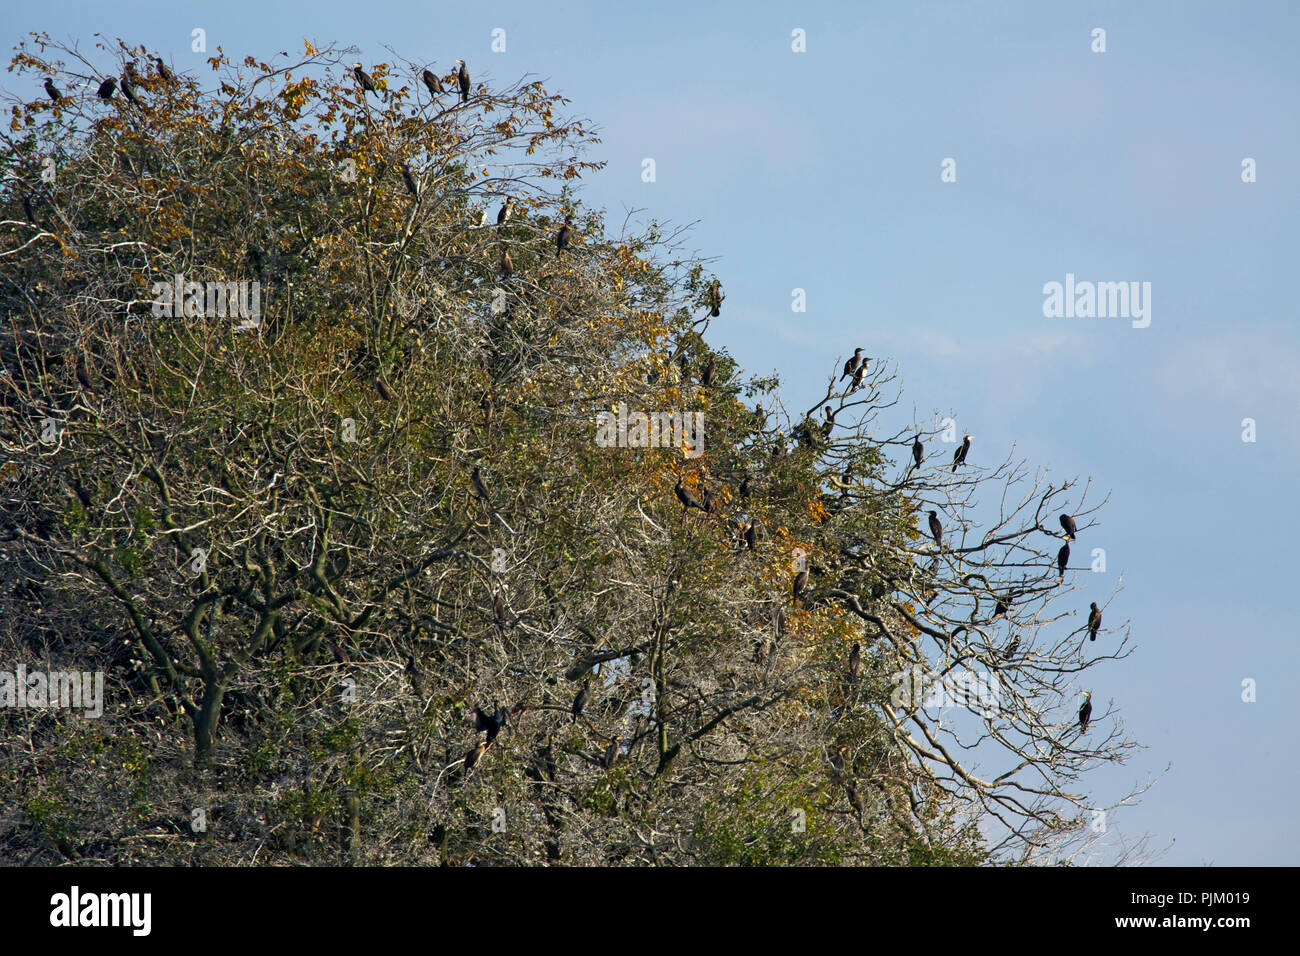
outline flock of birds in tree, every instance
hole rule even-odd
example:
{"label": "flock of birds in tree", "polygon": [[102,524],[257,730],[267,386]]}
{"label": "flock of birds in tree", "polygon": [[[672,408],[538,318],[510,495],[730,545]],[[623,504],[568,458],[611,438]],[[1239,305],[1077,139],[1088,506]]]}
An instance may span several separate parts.
{"label": "flock of birds in tree", "polygon": [[[476,706],[473,710],[476,732],[486,732],[486,737],[464,756],[464,769],[467,774],[478,763],[508,721],[510,711],[497,709],[489,716]],[[99,84],[96,96],[107,103],[118,89],[131,105],[140,106],[136,91],[139,79],[133,63],[127,63],[120,79],[109,76]],[[701,485],[699,497],[686,487],[680,475],[673,490],[685,513],[691,507],[712,516],[717,508],[715,496],[706,483]],[[850,380],[848,395],[862,388],[871,360],[859,346],[845,363],[839,381]],[[1063,513],[1059,519],[1066,540],[1057,554],[1058,579],[1062,581],[1070,556],[1069,542],[1076,539],[1077,527],[1073,517]],[[468,103],[472,87],[466,63],[461,59],[455,75],[460,104]],[[705,303],[711,317],[718,317],[724,297],[719,281],[714,279],[706,293]],[[572,234],[572,215],[568,213],[553,242],[557,259],[569,246]],[[755,551],[758,533],[754,521],[738,523],[742,548]],[[427,68],[421,72],[421,80],[434,98],[448,92],[439,76]],[[796,606],[809,587],[809,570],[805,566],[793,577],[792,596]],[[478,465],[470,473],[474,493],[491,510],[489,493]],[[364,93],[380,93],[372,77],[356,62],[352,73]],[[583,713],[590,689],[587,679],[571,703],[571,720],[576,721]],[[848,669],[850,681],[856,682],[862,669],[861,645],[855,642],[849,656]],[[1087,626],[1088,639],[1095,641],[1103,619],[1099,607],[1092,601]],[[952,474],[966,462],[973,436],[966,434],[953,456]],[[936,510],[928,511],[928,527],[937,547],[942,547],[943,528]],[[716,358],[711,354],[699,380],[705,388],[713,388],[717,378]],[[1084,692],[1084,702],[1077,715],[1080,732],[1086,732],[1093,708],[1089,692]],[[516,198],[508,195],[495,218],[498,227],[505,225],[514,213]],[[401,163],[402,180],[412,196],[419,198],[419,185],[406,162]],[[493,602],[496,624],[504,630],[506,615],[503,597],[498,591]],[[157,76],[168,85],[176,78],[161,57],[154,57]],[[925,450],[918,433],[911,448],[914,468],[921,468]],[[830,436],[835,416],[832,407],[826,406],[821,431],[823,440]],[[612,739],[600,763],[610,768],[618,755],[618,740]],[[506,249],[499,263],[500,276],[509,279],[515,268]],[[775,651],[775,640],[765,651],[761,641],[756,643],[754,661],[761,664]],[[44,81],[45,92],[56,105],[64,98],[49,76]],[[374,379],[375,390],[385,402],[394,397],[380,374]],[[994,618],[1005,615],[1009,609],[1008,599],[997,599]],[[35,222],[29,198],[25,195],[22,202],[29,221]],[[778,637],[785,629],[785,613],[778,610]],[[748,497],[748,477],[743,477],[740,489],[742,497]],[[1019,645],[1018,636],[1005,654],[1009,657]],[[782,454],[779,444],[773,455]]]}

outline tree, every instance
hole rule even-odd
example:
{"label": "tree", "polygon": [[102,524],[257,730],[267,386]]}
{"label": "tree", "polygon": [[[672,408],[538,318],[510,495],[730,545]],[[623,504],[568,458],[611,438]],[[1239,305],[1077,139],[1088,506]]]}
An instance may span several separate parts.
{"label": "tree", "polygon": [[[985,734],[1038,777],[982,780],[940,741],[954,732],[920,708],[896,707],[897,673],[917,663],[993,662],[991,594],[1015,590],[1012,626],[1047,628],[1046,602],[1062,589],[1031,547],[1064,489],[1045,489],[1031,523],[1020,506],[976,543],[954,522],[939,552],[917,546],[916,509],[940,493],[948,515],[983,482],[1020,480],[1012,466],[936,483],[932,468],[898,478],[873,424],[887,408],[880,369],[852,395],[827,390],[835,425],[774,428],[744,401],[774,389],[776,379],[748,378],[704,338],[721,298],[715,278],[660,224],[610,226],[572,193],[592,134],[536,81],[441,98],[416,63],[370,64],[371,95],[354,80],[351,51],[327,49],[234,67],[221,50],[209,61],[219,88],[138,68],[137,104],[94,98],[99,70],[76,49],[39,35],[13,57],[17,72],[53,76],[64,98],[15,104],[3,160],[14,175],[0,200],[5,324],[0,350],[0,540],[5,657],[105,672],[107,709],[97,722],[54,711],[8,710],[0,751],[18,775],[0,785],[5,855],[43,861],[522,863],[976,863],[990,857],[980,826],[1001,819],[996,859],[1011,859],[1075,826],[1057,807],[1086,805],[1063,788],[1092,759],[1119,759],[1131,744],[1115,736],[1086,748],[1053,717],[1072,673],[1095,664],[1070,643],[1026,637],[1020,657],[994,670],[1008,697]],[[704,450],[601,446],[595,417],[621,404],[635,411],[703,412],[708,428]],[[112,76],[147,51],[98,46]],[[862,674],[850,680],[846,660],[854,642],[864,647]],[[810,590],[795,603],[790,582],[806,566]],[[684,509],[673,492],[680,480],[702,506]],[[514,214],[498,225],[495,209],[510,196]]]}

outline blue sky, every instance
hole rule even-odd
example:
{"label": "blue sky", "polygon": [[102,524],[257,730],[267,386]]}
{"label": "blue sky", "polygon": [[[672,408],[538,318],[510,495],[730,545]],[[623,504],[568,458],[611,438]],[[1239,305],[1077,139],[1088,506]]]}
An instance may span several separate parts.
{"label": "blue sky", "polygon": [[[697,222],[689,246],[716,259],[728,300],[710,335],[752,372],[780,371],[791,406],[811,405],[835,359],[858,345],[899,365],[904,417],[954,413],[960,429],[978,436],[970,460],[991,465],[1011,450],[1060,479],[1078,474],[1112,497],[1086,544],[1107,548],[1108,573],[1080,583],[1079,603],[1108,598],[1121,572],[1125,587],[1107,613],[1107,627],[1129,621],[1137,652],[1090,678],[1099,712],[1113,703],[1143,750],[1125,766],[1098,769],[1088,781],[1102,803],[1173,764],[1139,806],[1116,812],[1110,825],[1130,838],[1149,831],[1168,865],[1300,864],[1295,734],[1300,673],[1291,557],[1300,428],[1300,327],[1295,290],[1300,163],[1300,6],[1287,3],[729,3],[435,3],[50,2],[6,7],[5,47],[32,29],[91,42],[96,30],[161,50],[180,69],[199,69],[203,56],[189,51],[194,26],[236,58],[301,48],[302,38],[358,44],[367,63],[388,60],[383,46],[448,67],[464,57],[477,83],[538,75],[602,129],[593,157],[610,165],[587,181],[583,199],[619,220],[625,207],[680,224]],[[1071,274],[1094,281],[1142,280],[1152,283],[1151,326],[1135,330],[1126,319],[1044,318],[1042,286]],[[791,289],[806,289],[808,312],[791,313]],[[1241,160],[1256,159],[1258,182],[1242,183]],[[507,52],[491,53],[491,30],[506,29]],[[1256,419],[1258,441],[1241,442],[1241,420]],[[792,29],[807,31],[807,53],[791,52]],[[940,163],[955,158],[957,182],[940,182]],[[657,181],[641,181],[642,158],[655,158]],[[1091,52],[1095,27],[1106,29],[1106,53]],[[1257,681],[1257,702],[1241,702],[1245,678]]]}

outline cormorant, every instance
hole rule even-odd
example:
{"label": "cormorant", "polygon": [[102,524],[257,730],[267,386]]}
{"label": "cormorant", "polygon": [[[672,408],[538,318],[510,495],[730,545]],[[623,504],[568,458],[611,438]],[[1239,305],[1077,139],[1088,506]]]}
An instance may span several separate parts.
{"label": "cormorant", "polygon": [[575,697],[571,707],[572,722],[582,715],[588,697],[590,680],[584,680],[584,684]]}
{"label": "cormorant", "polygon": [[824,409],[824,420],[822,426],[822,436],[823,440],[828,439],[833,430],[835,419],[835,413],[831,405],[827,405]]}
{"label": "cormorant", "polygon": [[509,220],[513,212],[515,200],[513,196],[508,196],[498,213],[496,222],[499,227]]}
{"label": "cormorant", "polygon": [[361,64],[358,62],[354,64],[353,72],[356,79],[361,86],[364,92],[376,92],[376,87],[371,77],[362,68]]}
{"label": "cormorant", "polygon": [[492,744],[497,737],[504,722],[499,711],[493,715],[489,716],[482,711],[480,707],[475,706],[473,711],[476,731],[487,731],[486,744]]}
{"label": "cormorant", "polygon": [[572,214],[565,216],[565,221],[556,236],[556,257],[559,258],[560,254],[568,247],[572,231]]}
{"label": "cormorant", "polygon": [[716,379],[716,362],[715,357],[711,355],[700,379],[701,385],[706,388],[712,388]]}
{"label": "cormorant", "polygon": [[513,266],[509,256],[508,249],[503,254],[500,265],[501,275],[505,278],[509,278],[513,273]]}
{"label": "cormorant", "polygon": [[422,79],[432,96],[436,96],[445,92],[440,78],[427,68],[422,71]]}
{"label": "cormorant", "polygon": [[404,182],[408,190],[413,196],[418,198],[419,193],[417,184],[407,164],[404,161],[401,166],[401,170]]}
{"label": "cormorant", "polygon": [[708,514],[713,514],[715,502],[713,494],[708,484],[702,485],[701,492],[701,496],[702,510]]}
{"label": "cormorant", "polygon": [[785,635],[787,625],[787,619],[783,609],[778,607],[776,619],[776,628],[778,637]]}
{"label": "cormorant", "polygon": [[952,471],[954,473],[959,465],[964,464],[971,444],[971,435],[965,435],[962,445],[955,451],[953,460]]}
{"label": "cormorant", "polygon": [[754,523],[750,522],[746,527],[744,534],[744,539],[748,550],[754,551],[756,547],[756,541],[757,535]]}
{"label": "cormorant", "polygon": [[488,746],[487,741],[479,743],[471,750],[466,754],[464,765],[465,773],[468,774],[482,757]]}
{"label": "cormorant", "polygon": [[82,387],[88,391],[93,391],[92,386],[83,361],[79,356],[75,363],[74,373],[77,380]]}
{"label": "cormorant", "polygon": [[676,496],[683,506],[683,511],[691,507],[704,510],[698,499],[694,496],[690,490],[686,488],[679,477],[678,481],[674,489]]}
{"label": "cormorant", "polygon": [[25,217],[28,223],[34,226],[36,225],[34,210],[30,196],[24,192],[22,203]]}
{"label": "cormorant", "polygon": [[855,643],[851,651],[849,658],[848,665],[850,680],[856,682],[859,676],[862,665],[861,649],[859,643]]}
{"label": "cormorant", "polygon": [[165,83],[171,83],[174,79],[174,75],[160,56],[155,56],[157,73]]}
{"label": "cormorant", "polygon": [[855,371],[851,384],[851,391],[855,391],[863,385],[868,367],[866,358]]}
{"label": "cormorant", "polygon": [[740,497],[744,498],[748,498],[750,494],[749,477],[746,473],[742,478],[738,489]]}
{"label": "cormorant", "polygon": [[47,77],[44,82],[44,88],[47,94],[53,102],[57,104],[61,98],[61,94],[53,82],[52,78]]}
{"label": "cormorant", "polygon": [[1068,564],[1070,553],[1068,541],[1061,548],[1058,553],[1057,559],[1058,573],[1058,579],[1063,579],[1064,573]]}
{"label": "cormorant", "polygon": [[490,497],[486,486],[481,474],[480,468],[476,465],[471,472],[471,482],[477,496],[481,498],[486,503],[490,503]]}
{"label": "cormorant", "polygon": [[392,401],[393,397],[391,393],[380,375],[376,375],[374,381],[374,385],[381,399],[387,402]]}
{"label": "cormorant", "polygon": [[1065,514],[1061,514],[1059,520],[1061,525],[1068,539],[1075,540],[1077,533],[1077,528],[1076,523],[1072,516]]}
{"label": "cormorant", "polygon": [[1086,732],[1091,718],[1092,706],[1090,699],[1090,692],[1084,692],[1085,700],[1079,711],[1079,725],[1081,734]]}
{"label": "cormorant", "polygon": [[999,597],[996,601],[994,614],[993,617],[995,619],[1006,614],[1009,609],[1009,605],[1007,599]]}
{"label": "cormorant", "polygon": [[840,380],[850,377],[856,372],[862,361],[862,353],[864,349],[860,347],[855,349],[853,356],[846,361],[843,369],[843,373]]}
{"label": "cormorant", "polygon": [[1020,644],[1020,639],[1017,635],[1008,646],[1003,653],[1003,660],[1010,660],[1014,655]]}
{"label": "cormorant", "polygon": [[920,468],[922,463],[924,449],[918,433],[912,447],[912,454],[916,469]]}
{"label": "cormorant", "polygon": [[942,526],[938,518],[935,510],[928,511],[929,517],[929,526],[931,534],[937,545],[942,546]]}
{"label": "cormorant", "polygon": [[720,315],[720,309],[722,301],[725,297],[722,293],[720,287],[720,281],[716,278],[712,281],[708,295],[708,303],[711,308],[710,316],[717,317]]}
{"label": "cormorant", "polygon": [[1098,632],[1102,622],[1102,614],[1095,601],[1090,604],[1090,613],[1087,624],[1090,640],[1095,641]]}
{"label": "cormorant", "polygon": [[469,74],[464,60],[459,60],[460,66],[457,74],[461,100],[462,104],[468,101],[471,86]]}
{"label": "cormorant", "polygon": [[121,91],[127,100],[133,105],[140,105],[135,95],[132,75],[133,71],[128,64],[128,69],[123,73],[120,84]]}
{"label": "cormorant", "polygon": [[809,577],[809,572],[806,567],[795,576],[792,589],[793,597],[796,601],[803,595],[807,588]]}
{"label": "cormorant", "polygon": [[100,99],[107,101],[111,99],[116,89],[116,79],[113,77],[108,77],[98,86],[97,95]]}

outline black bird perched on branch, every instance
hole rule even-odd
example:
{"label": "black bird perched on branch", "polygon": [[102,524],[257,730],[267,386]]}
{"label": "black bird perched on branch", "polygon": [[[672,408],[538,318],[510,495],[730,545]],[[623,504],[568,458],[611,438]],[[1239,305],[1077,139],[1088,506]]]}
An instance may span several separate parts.
{"label": "black bird perched on branch", "polygon": [[498,226],[502,226],[512,215],[514,208],[515,200],[513,196],[508,196],[498,213],[496,222]]}
{"label": "black bird perched on branch", "polygon": [[863,385],[868,367],[868,361],[865,357],[862,362],[857,368],[853,376],[851,383],[851,391],[855,391]]}
{"label": "black bird perched on branch", "polygon": [[848,664],[849,674],[851,682],[856,682],[859,676],[862,665],[861,649],[859,643],[855,643],[850,654]]}
{"label": "black bird perched on branch", "polygon": [[494,742],[500,731],[503,722],[499,711],[491,716],[484,713],[479,706],[475,706],[473,711],[476,731],[487,731],[486,743],[490,745]]}
{"label": "black bird perched on branch", "polygon": [[1020,639],[1017,635],[1008,646],[1003,653],[1003,660],[1010,660],[1014,655],[1020,644]]}
{"label": "black bird perched on branch", "polygon": [[807,568],[803,568],[795,577],[792,590],[793,598],[797,601],[805,592],[807,588],[809,577],[809,572]]}
{"label": "black bird perched on branch", "polygon": [[588,698],[590,680],[584,680],[583,685],[575,697],[571,707],[571,722],[577,720],[582,714]]}
{"label": "black bird perched on branch", "polygon": [[464,60],[459,60],[460,65],[457,76],[459,86],[461,103],[468,102],[471,86],[470,77]]}
{"label": "black bird perched on branch", "polygon": [[97,90],[97,96],[101,99],[107,101],[111,99],[116,89],[116,79],[113,77],[107,77],[99,86]]}
{"label": "black bird perched on branch", "polygon": [[357,81],[361,86],[364,92],[377,92],[376,87],[370,75],[363,70],[360,62],[354,63],[353,72]]}
{"label": "black bird perched on branch", "polygon": [[486,486],[481,474],[480,468],[476,465],[471,472],[471,482],[477,496],[490,505],[490,497]]}
{"label": "black bird perched on branch", "polygon": [[565,221],[556,236],[556,257],[559,258],[560,254],[568,247],[572,232],[572,215],[570,214],[565,216]]}
{"label": "black bird perched on branch", "polygon": [[422,71],[422,79],[432,96],[436,96],[445,92],[440,78],[427,68]]}
{"label": "black bird perched on branch", "polygon": [[1009,609],[1009,604],[1006,598],[999,597],[996,601],[993,617],[995,619],[1006,614]]}
{"label": "black bird perched on branch", "polygon": [[126,99],[133,105],[140,105],[134,93],[133,72],[133,68],[128,64],[127,70],[123,73],[120,85],[121,91]]}
{"label": "black bird perched on branch", "polygon": [[843,369],[843,373],[840,380],[853,376],[862,362],[862,353],[864,349],[860,347],[855,349],[853,356],[846,361]]}
{"label": "black bird perched on branch", "polygon": [[479,743],[471,750],[466,755],[464,759],[464,770],[467,775],[479,761],[488,748],[488,743],[485,741]]}
{"label": "black bird perched on branch", "polygon": [[1061,525],[1068,539],[1075,540],[1077,533],[1077,526],[1073,517],[1067,514],[1061,514],[1059,520]]}
{"label": "black bird perched on branch", "polygon": [[500,271],[503,278],[509,278],[513,273],[514,269],[507,250],[503,252],[500,267]]}
{"label": "black bird perched on branch", "polygon": [[751,522],[747,524],[744,533],[744,539],[748,550],[754,551],[756,547],[757,534],[755,524]]}
{"label": "black bird perched on branch", "polygon": [[714,356],[710,355],[708,362],[701,375],[700,382],[703,387],[708,388],[712,388],[716,380],[716,360]]}
{"label": "black bird perched on branch", "polygon": [[1058,573],[1058,579],[1063,579],[1064,573],[1067,567],[1070,555],[1070,550],[1068,542],[1061,547],[1058,553],[1057,559]]}
{"label": "black bird perched on branch", "polygon": [[698,499],[694,496],[690,490],[685,487],[680,476],[674,490],[677,498],[682,503],[683,511],[692,507],[702,510],[704,510]]}
{"label": "black bird perched on branch", "polygon": [[933,510],[928,512],[929,516],[929,527],[931,534],[937,545],[942,545],[942,526],[937,516],[937,512]]}
{"label": "black bird perched on branch", "polygon": [[28,223],[35,226],[36,224],[34,209],[29,195],[24,193],[22,200],[24,215]]}
{"label": "black bird perched on branch", "polygon": [[787,627],[787,619],[783,608],[777,608],[776,625],[777,636],[780,637],[785,634]]}
{"label": "black bird perched on branch", "polygon": [[1102,614],[1095,601],[1090,604],[1090,613],[1087,626],[1090,640],[1095,641],[1098,632],[1102,622]]}
{"label": "black bird perched on branch", "polygon": [[374,382],[375,388],[381,398],[387,402],[392,401],[393,397],[392,394],[384,382],[381,375],[376,375]]}
{"label": "black bird perched on branch", "polygon": [[47,77],[44,82],[44,88],[47,94],[53,102],[57,104],[61,100],[61,95],[51,78]]}
{"label": "black bird perched on branch", "polygon": [[493,606],[495,622],[500,629],[504,630],[506,623],[506,609],[503,597],[499,590],[495,595],[493,601]]}
{"label": "black bird perched on branch", "polygon": [[713,317],[719,317],[721,304],[725,296],[721,291],[719,280],[715,278],[712,282],[710,288],[708,295],[708,304],[711,309],[710,315]]}
{"label": "black bird perched on branch", "polygon": [[1092,705],[1090,699],[1090,692],[1084,692],[1085,700],[1079,711],[1079,725],[1081,733],[1086,732],[1091,718],[1092,710]]}
{"label": "black bird perched on branch", "polygon": [[408,190],[414,197],[418,198],[419,194],[418,186],[406,162],[402,162],[401,169],[404,182]]}
{"label": "black bird perched on branch", "polygon": [[831,405],[827,405],[824,409],[824,419],[821,430],[823,440],[828,439],[833,430],[835,422],[835,413]]}
{"label": "black bird perched on branch", "polygon": [[159,76],[164,82],[170,84],[175,78],[172,72],[160,56],[155,56],[156,65],[156,69]]}
{"label": "black bird perched on branch", "polygon": [[920,468],[922,463],[924,449],[918,433],[912,447],[912,454],[916,469]]}
{"label": "black bird perched on branch", "polygon": [[965,435],[962,445],[955,451],[953,460],[952,471],[954,473],[959,465],[964,464],[970,448],[972,435]]}

